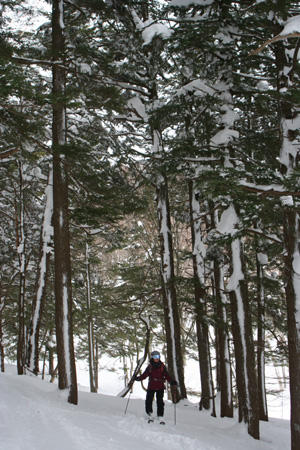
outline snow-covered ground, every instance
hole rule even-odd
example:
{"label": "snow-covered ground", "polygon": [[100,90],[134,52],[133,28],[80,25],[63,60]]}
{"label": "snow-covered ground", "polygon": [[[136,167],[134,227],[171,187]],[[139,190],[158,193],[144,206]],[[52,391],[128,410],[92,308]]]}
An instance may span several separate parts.
{"label": "snow-covered ground", "polygon": [[125,411],[128,399],[115,396],[116,391],[123,387],[117,374],[103,369],[101,378],[105,393],[90,394],[86,385],[87,373],[79,363],[78,372],[79,394],[79,405],[75,406],[67,403],[65,393],[58,391],[57,386],[30,375],[18,376],[14,365],[6,365],[6,373],[0,373],[0,449],[13,450],[160,450],[288,450],[290,446],[290,436],[289,421],[271,417],[268,423],[261,423],[261,440],[257,441],[249,437],[244,425],[238,424],[236,419],[228,419],[212,418],[208,413],[198,411],[197,404],[189,401],[181,402],[175,406],[170,402],[166,402],[165,414],[166,426],[155,423],[147,424],[144,414],[144,400],[145,394],[141,389],[140,383],[135,383],[126,414]]}
{"label": "snow-covered ground", "polygon": [[[288,369],[283,366],[275,366],[271,364],[266,366],[265,370],[266,374],[266,382],[268,410],[269,417],[290,420],[290,401],[288,379]],[[124,387],[122,364],[120,358],[112,358],[103,356],[100,361],[99,382],[99,393],[116,396]],[[201,391],[199,368],[199,364],[197,360],[190,359],[186,361],[185,372],[185,382],[187,389],[197,393]],[[89,374],[86,361],[77,361],[77,380],[80,388],[89,391]],[[135,383],[131,398],[145,398],[145,393],[142,388],[140,383]],[[199,396],[188,395],[189,400],[196,404],[199,400]],[[147,365],[146,361],[142,369],[143,371]],[[218,411],[218,402],[216,402],[216,407]],[[147,379],[144,385],[147,386]]]}

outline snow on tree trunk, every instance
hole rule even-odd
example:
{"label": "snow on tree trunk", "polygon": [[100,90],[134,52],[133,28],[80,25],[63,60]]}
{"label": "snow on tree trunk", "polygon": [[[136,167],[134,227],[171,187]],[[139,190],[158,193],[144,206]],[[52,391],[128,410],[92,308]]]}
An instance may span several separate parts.
{"label": "snow on tree trunk", "polygon": [[90,391],[93,393],[97,393],[98,387],[98,380],[97,373],[98,375],[97,355],[95,354],[96,346],[95,348],[94,329],[92,307],[91,286],[90,269],[89,246],[88,240],[86,236],[86,277],[87,299],[88,321],[88,335],[89,357],[89,365],[90,387]]}
{"label": "snow on tree trunk", "polygon": [[267,400],[266,396],[265,375],[265,307],[264,294],[263,273],[263,269],[264,255],[260,254],[256,254],[257,276],[257,288],[258,310],[258,319],[257,342],[257,366],[259,405],[259,412],[260,420],[264,421],[268,421]]}
{"label": "snow on tree trunk", "polygon": [[27,347],[27,363],[30,370],[37,375],[39,371],[39,336],[40,326],[43,312],[47,275],[50,257],[50,253],[52,250],[51,243],[53,232],[52,224],[53,206],[53,173],[51,167],[48,177],[48,183],[45,192],[46,200],[41,231],[40,248],[40,257],[37,271],[37,275],[35,291],[32,308],[32,314],[29,337]]}
{"label": "snow on tree trunk", "polygon": [[26,281],[25,273],[26,267],[25,244],[24,215],[24,196],[23,173],[23,166],[22,161],[19,161],[19,198],[20,206],[18,222],[19,226],[17,232],[17,247],[19,262],[19,326],[17,350],[17,370],[19,375],[22,375],[24,373],[25,361],[25,279]]}
{"label": "snow on tree trunk", "polygon": [[66,160],[63,154],[63,148],[66,143],[66,118],[64,100],[65,82],[66,76],[63,62],[65,49],[64,45],[63,0],[54,0],[52,12],[52,39],[53,61],[53,121],[52,128],[53,162],[53,209],[55,272],[55,296],[57,349],[59,381],[58,385],[60,390],[68,390],[68,402],[77,404],[78,398],[72,324],[72,303],[71,270],[68,213],[68,177]]}
{"label": "snow on tree trunk", "polygon": [[223,226],[228,234],[231,235],[232,240],[230,246],[231,268],[231,275],[227,285],[231,303],[232,329],[236,363],[236,379],[238,394],[239,416],[239,421],[248,425],[248,432],[254,439],[259,439],[259,417],[257,391],[257,381],[255,369],[255,363],[251,317],[247,284],[245,275],[246,271],[244,260],[243,244],[240,238],[234,236],[238,229],[239,220],[235,208],[231,205],[222,215],[218,229],[224,231]]}
{"label": "snow on tree trunk", "polygon": [[202,241],[201,231],[200,208],[199,197],[200,193],[195,187],[193,181],[189,181],[190,212],[190,216],[192,243],[193,264],[194,282],[195,307],[196,317],[197,339],[199,359],[201,383],[201,394],[200,409],[210,410],[212,415],[216,417],[215,406],[213,380],[211,368],[211,363],[208,326],[207,322],[207,318],[205,294],[205,279],[204,262],[206,251],[205,247]]}

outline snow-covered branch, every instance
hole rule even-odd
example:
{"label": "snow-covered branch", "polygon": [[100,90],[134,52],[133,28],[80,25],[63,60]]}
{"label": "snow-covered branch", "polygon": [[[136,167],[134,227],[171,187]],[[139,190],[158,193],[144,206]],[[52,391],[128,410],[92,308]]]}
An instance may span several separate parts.
{"label": "snow-covered branch", "polygon": [[252,183],[247,183],[243,181],[239,183],[241,187],[248,191],[260,194],[263,196],[271,195],[276,196],[290,196],[295,197],[300,196],[300,192],[298,191],[286,191],[284,187],[279,185],[256,185]]}

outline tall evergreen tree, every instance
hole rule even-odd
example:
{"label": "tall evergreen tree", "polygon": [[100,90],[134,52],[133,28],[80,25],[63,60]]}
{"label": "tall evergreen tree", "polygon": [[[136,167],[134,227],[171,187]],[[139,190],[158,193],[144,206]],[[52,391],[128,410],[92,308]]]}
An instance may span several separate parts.
{"label": "tall evergreen tree", "polygon": [[65,55],[63,0],[54,0],[52,14],[52,39],[53,61],[53,111],[52,134],[53,162],[53,215],[54,237],[55,280],[56,326],[57,347],[59,378],[59,389],[68,390],[68,402],[77,404],[78,400],[72,322],[72,295],[69,229],[68,194],[68,180],[67,161],[63,152],[67,142],[65,91],[66,79],[66,70],[64,66]]}
{"label": "tall evergreen tree", "polygon": [[[135,95],[128,102],[128,108],[131,114],[127,116],[128,121],[139,121],[148,134],[151,145],[146,144],[147,158],[153,161],[151,174],[156,191],[159,228],[158,232],[161,246],[161,266],[162,296],[164,304],[166,337],[168,353],[168,367],[173,376],[179,381],[179,394],[176,398],[186,398],[186,390],[184,385],[183,362],[181,344],[181,338],[174,272],[173,248],[169,207],[167,171],[158,162],[164,155],[163,121],[160,117],[159,98],[161,94],[160,75],[163,71],[164,38],[170,34],[165,25],[161,25],[162,31],[158,31],[154,21],[159,18],[160,5],[156,2],[132,2],[130,8],[115,1],[115,11],[121,27],[112,48],[119,53],[119,59],[125,63],[117,63],[117,69],[112,76],[120,84],[128,87],[128,95]],[[140,47],[137,52],[136,46],[138,42]],[[133,36],[136,40],[133,46]],[[130,69],[127,60],[131,65]]]}
{"label": "tall evergreen tree", "polygon": [[[289,33],[283,29],[283,25],[288,18],[290,14],[299,14],[299,5],[290,1],[285,1],[272,7],[272,15],[265,21],[267,29],[271,34],[280,35],[278,41],[272,38],[270,43],[275,42],[274,47],[267,47],[265,55],[273,59],[276,70],[276,82],[277,86],[278,110],[278,140],[280,171],[281,175],[278,181],[278,195],[283,195],[282,199],[283,227],[285,256],[284,261],[284,269],[288,325],[289,358],[290,372],[291,412],[291,448],[296,449],[299,445],[299,411],[296,404],[299,400],[297,396],[299,392],[299,333],[297,329],[297,318],[295,314],[298,309],[299,297],[297,280],[298,276],[297,261],[299,250],[299,237],[297,203],[298,188],[295,182],[295,176],[297,172],[298,150],[299,145],[298,132],[298,108],[291,95],[298,89],[298,81],[296,61],[298,50],[298,44],[292,40],[282,41]],[[264,5],[263,12],[267,14],[269,5]]]}

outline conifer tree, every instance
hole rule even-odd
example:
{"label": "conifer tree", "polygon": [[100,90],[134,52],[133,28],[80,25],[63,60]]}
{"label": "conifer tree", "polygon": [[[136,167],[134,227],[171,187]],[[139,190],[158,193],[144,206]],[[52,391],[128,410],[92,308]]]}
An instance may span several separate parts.
{"label": "conifer tree", "polygon": [[[168,346],[168,367],[173,376],[179,381],[180,398],[187,397],[184,384],[183,367],[179,318],[174,275],[174,267],[170,216],[169,208],[167,171],[156,161],[164,156],[164,148],[163,125],[158,108],[156,112],[156,105],[159,105],[160,86],[159,79],[159,74],[163,72],[163,60],[164,36],[169,34],[167,27],[163,27],[162,38],[160,30],[157,35],[154,20],[159,18],[159,5],[155,2],[134,2],[128,7],[119,2],[115,2],[115,12],[121,27],[114,43],[110,43],[115,52],[119,52],[119,58],[125,62],[117,64],[113,76],[118,84],[128,86],[128,95],[135,96],[128,99],[128,108],[131,114],[126,117],[128,121],[139,121],[148,134],[151,145],[146,144],[147,157],[153,160],[152,170],[153,184],[156,190],[159,227],[159,235],[161,247],[161,270],[162,296],[164,304],[166,335]],[[137,42],[141,45],[137,53],[136,46]],[[133,47],[133,35],[137,39]],[[127,60],[130,61],[131,67],[129,68]]]}
{"label": "conifer tree", "polygon": [[63,149],[67,142],[65,93],[66,73],[64,65],[65,57],[65,48],[63,24],[64,24],[63,4],[62,0],[53,1],[52,18],[53,81],[53,111],[52,134],[53,162],[53,214],[54,236],[55,282],[56,318],[56,331],[59,378],[59,389],[68,390],[68,402],[77,404],[78,400],[75,362],[72,321],[72,298],[70,253],[68,201],[68,182],[67,161]]}
{"label": "conifer tree", "polygon": [[[297,87],[297,68],[295,63],[299,45],[292,40],[282,41],[288,33],[282,27],[286,20],[295,14],[299,13],[299,5],[289,1],[285,1],[271,7],[273,15],[268,16],[270,5],[265,5],[260,9],[267,17],[265,21],[265,30],[268,30],[270,43],[274,42],[274,46],[265,47],[264,53],[267,62],[272,57],[276,71],[276,79],[277,86],[273,84],[273,90],[277,88],[278,98],[278,121],[279,125],[278,134],[279,167],[277,166],[281,174],[276,183],[278,187],[278,196],[282,195],[282,224],[283,228],[285,256],[284,261],[284,271],[286,291],[286,297],[288,324],[288,333],[290,364],[291,417],[291,449],[299,447],[299,412],[296,406],[299,377],[299,339],[297,335],[295,313],[297,309],[298,296],[297,279],[297,258],[299,242],[299,237],[297,209],[297,187],[294,183],[294,176],[297,172],[297,149],[299,142],[295,125],[298,120],[297,108],[292,98],[292,93]],[[273,68],[269,68],[268,73],[274,75]]]}

